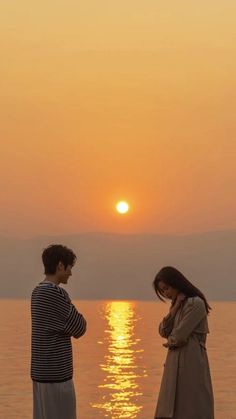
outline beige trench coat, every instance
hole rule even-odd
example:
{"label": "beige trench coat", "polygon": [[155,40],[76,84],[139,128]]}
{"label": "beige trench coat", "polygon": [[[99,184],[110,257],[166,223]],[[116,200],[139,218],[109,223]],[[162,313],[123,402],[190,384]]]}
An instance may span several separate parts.
{"label": "beige trench coat", "polygon": [[213,393],[206,348],[206,336],[209,332],[208,328],[206,308],[203,300],[199,297],[192,297],[186,299],[182,304],[175,317],[171,318],[169,314],[164,318],[159,327],[159,334],[168,340],[165,345],[168,349],[156,410],[155,418],[190,419],[214,419],[214,408]]}

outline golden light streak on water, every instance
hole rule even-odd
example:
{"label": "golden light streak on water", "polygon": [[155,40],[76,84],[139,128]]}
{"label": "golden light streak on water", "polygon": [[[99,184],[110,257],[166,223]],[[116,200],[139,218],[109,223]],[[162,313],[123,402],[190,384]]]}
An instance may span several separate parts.
{"label": "golden light streak on water", "polygon": [[105,309],[105,317],[107,321],[107,328],[105,331],[105,341],[108,342],[108,351],[105,357],[105,363],[100,365],[101,369],[106,373],[103,383],[98,386],[105,391],[101,403],[92,406],[103,412],[104,417],[117,418],[136,418],[138,413],[142,410],[141,397],[142,396],[137,379],[146,375],[144,371],[139,372],[136,360],[142,355],[143,350],[139,348],[140,339],[135,338],[134,330],[137,319],[135,316],[134,303],[128,302],[111,302],[106,304]]}

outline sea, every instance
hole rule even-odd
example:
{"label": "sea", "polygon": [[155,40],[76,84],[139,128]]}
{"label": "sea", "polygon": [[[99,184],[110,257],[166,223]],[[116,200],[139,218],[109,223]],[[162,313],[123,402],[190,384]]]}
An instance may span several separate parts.
{"label": "sea", "polygon": [[[169,308],[167,303],[142,301],[82,301],[74,300],[74,304],[87,320],[87,333],[78,340],[73,339],[74,379],[76,394],[78,419],[106,418],[119,419],[123,418],[136,419],[153,419],[167,350],[163,346],[164,341],[158,334],[158,324]],[[30,304],[29,300],[1,299],[0,304],[1,337],[0,342],[0,419],[32,419],[32,385],[30,377],[30,355],[31,343]],[[215,419],[236,419],[236,302],[212,302],[210,304],[212,308],[208,318],[210,331],[207,342],[207,347],[214,392],[215,406]]]}

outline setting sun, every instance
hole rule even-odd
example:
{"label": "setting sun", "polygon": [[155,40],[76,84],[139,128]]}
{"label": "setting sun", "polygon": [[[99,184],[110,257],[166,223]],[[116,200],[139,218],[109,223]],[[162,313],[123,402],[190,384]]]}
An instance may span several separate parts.
{"label": "setting sun", "polygon": [[124,214],[128,212],[129,210],[129,204],[125,201],[120,201],[116,204],[116,208],[117,212],[121,213],[119,214]]}

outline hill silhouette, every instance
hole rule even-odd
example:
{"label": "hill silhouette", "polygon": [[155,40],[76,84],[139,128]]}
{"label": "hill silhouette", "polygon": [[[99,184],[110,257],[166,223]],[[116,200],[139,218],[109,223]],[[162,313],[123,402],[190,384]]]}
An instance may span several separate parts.
{"label": "hill silhouette", "polygon": [[236,231],[222,231],[182,236],[150,234],[126,235],[99,233],[92,233],[63,236],[47,236],[24,240],[9,238],[0,238],[1,284],[0,298],[29,298],[34,285],[43,279],[43,267],[41,261],[41,255],[43,248],[52,243],[62,243],[73,249],[78,256],[78,260],[67,288],[73,299],[137,299],[152,300],[156,298],[151,285],[156,272],[164,265],[173,265],[179,269],[197,286],[203,291],[209,300],[236,300],[236,287],[235,283],[236,273],[235,253],[236,245]]}

